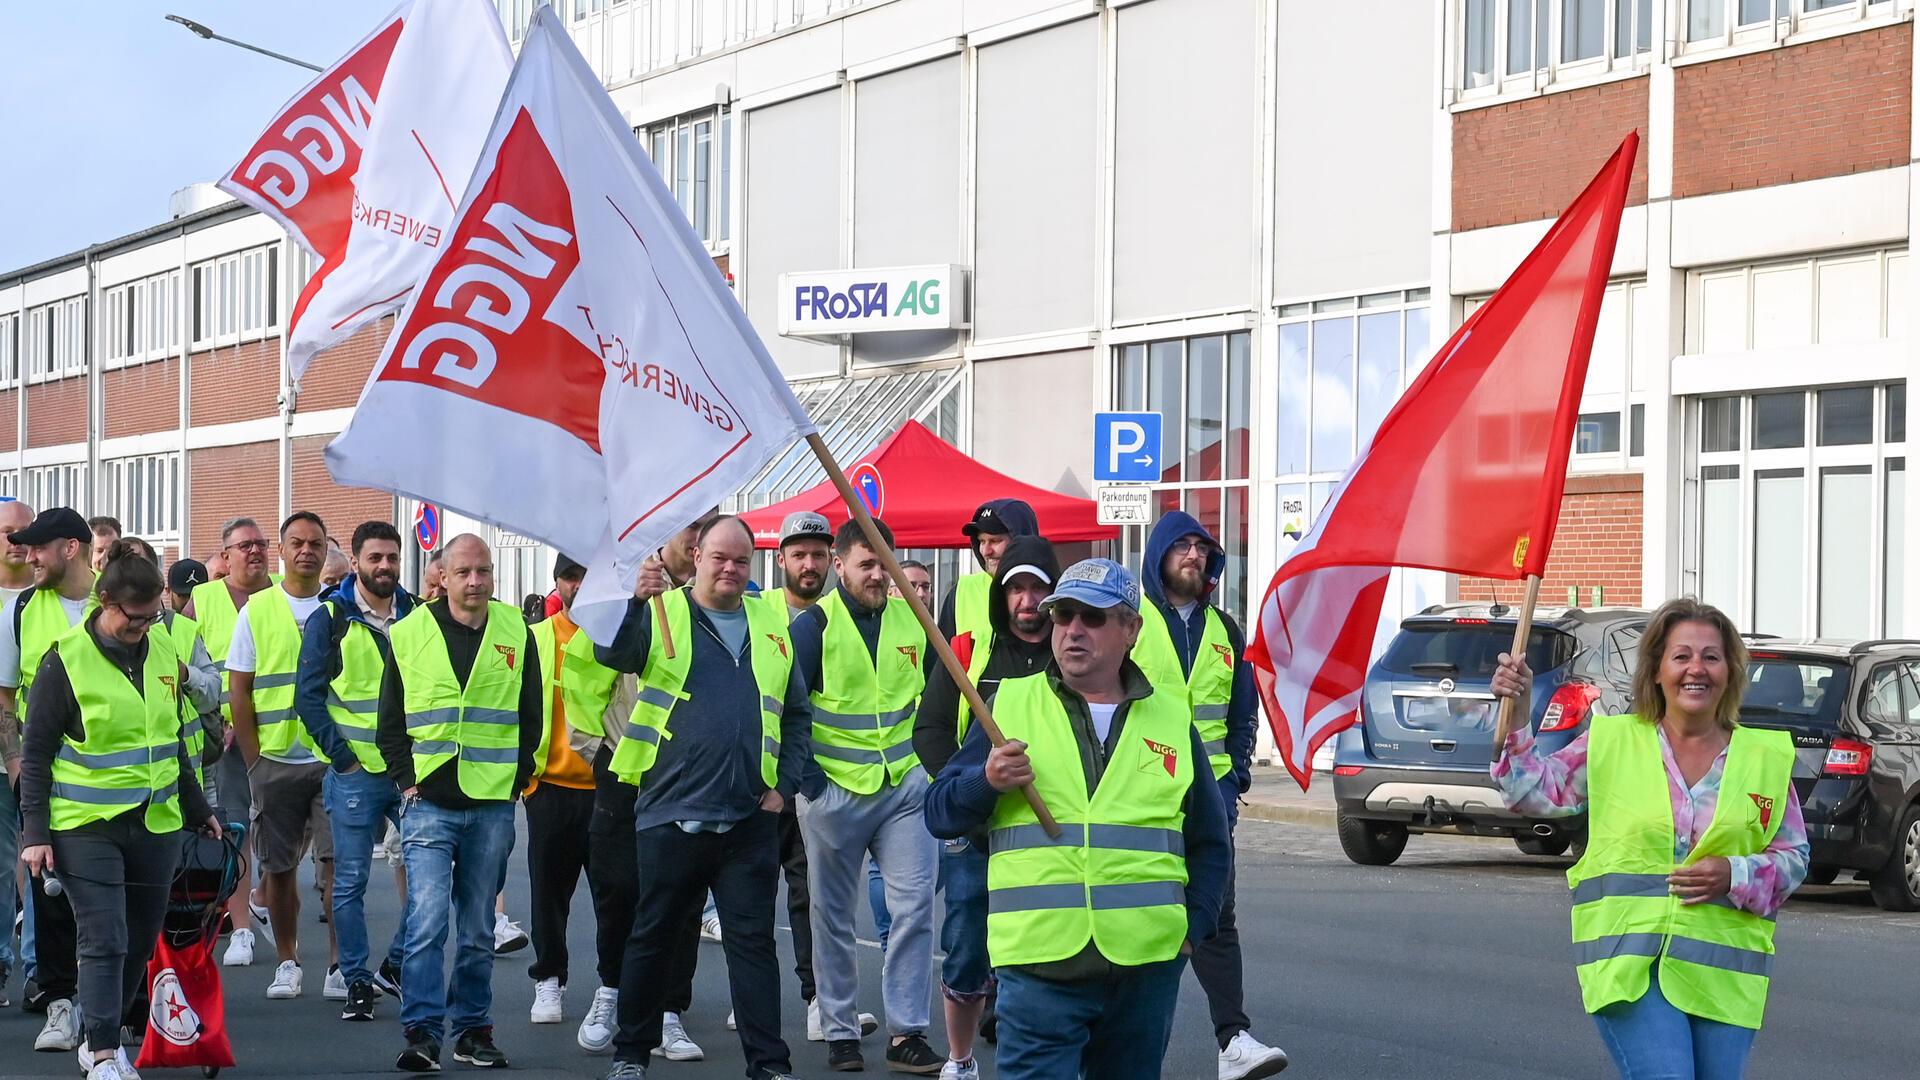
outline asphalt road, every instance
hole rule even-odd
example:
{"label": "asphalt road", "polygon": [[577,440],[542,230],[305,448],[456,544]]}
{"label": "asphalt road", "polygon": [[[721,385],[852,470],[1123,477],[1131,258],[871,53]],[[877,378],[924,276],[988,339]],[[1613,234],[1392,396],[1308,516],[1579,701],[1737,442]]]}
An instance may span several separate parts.
{"label": "asphalt road", "polygon": [[[1530,859],[1503,841],[1417,836],[1395,868],[1362,868],[1346,862],[1329,828],[1249,821],[1240,827],[1240,897],[1250,1012],[1258,1035],[1287,1048],[1296,1063],[1286,1076],[1485,1080],[1610,1077],[1603,1049],[1582,1012],[1568,960],[1564,870],[1569,860]],[[1916,1074],[1909,1043],[1913,972],[1920,966],[1920,916],[1880,913],[1857,884],[1807,889],[1780,916],[1773,999],[1748,1072],[1755,1079],[1819,1076],[1898,1077]],[[308,965],[306,998],[270,1003],[262,995],[273,968],[263,947],[256,967],[225,970],[229,1024],[242,1065],[224,1076],[387,1076],[402,1041],[390,1002],[374,1024],[347,1024],[319,994],[323,964]],[[495,972],[496,1039],[521,1076],[582,1077],[602,1075],[610,1060],[586,1056],[572,1040],[591,988],[583,983],[570,991],[564,1025],[533,1027],[526,1020],[531,991],[524,952],[500,959]],[[704,1063],[655,1062],[654,1080],[706,1080],[743,1075],[738,1043],[726,1028],[724,965],[718,946],[704,944],[689,1032],[709,1053]],[[1164,1075],[1183,1080],[1215,1077],[1214,1051],[1204,998],[1188,977]],[[0,1078],[77,1076],[73,1055],[34,1054],[29,1047],[42,1019],[15,1008],[0,1010]],[[788,975],[785,1029],[801,1076],[825,1076],[823,1045],[807,1043]],[[592,925],[582,884],[570,935],[577,968],[591,972]],[[862,948],[863,1007],[878,1012],[879,951]],[[376,942],[392,927],[396,909],[391,888],[375,888],[371,901]],[[524,863],[517,852],[509,897],[517,914],[526,911]],[[316,956],[326,939],[309,906],[306,931]],[[869,1069],[879,1071],[881,1038],[868,1039]]]}

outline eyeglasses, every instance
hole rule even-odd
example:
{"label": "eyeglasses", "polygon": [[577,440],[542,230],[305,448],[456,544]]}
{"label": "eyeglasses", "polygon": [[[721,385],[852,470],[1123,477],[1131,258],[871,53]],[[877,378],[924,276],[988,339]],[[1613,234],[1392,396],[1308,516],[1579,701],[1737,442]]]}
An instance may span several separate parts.
{"label": "eyeglasses", "polygon": [[1064,627],[1069,625],[1077,618],[1089,630],[1101,629],[1108,621],[1110,613],[1102,609],[1056,604],[1048,610],[1048,615],[1055,626]]}
{"label": "eyeglasses", "polygon": [[127,622],[129,628],[136,629],[148,627],[162,619],[164,615],[164,608],[158,609],[149,614],[136,614],[127,610],[124,605],[114,604],[113,606]]}
{"label": "eyeglasses", "polygon": [[1193,538],[1183,538],[1173,542],[1168,549],[1171,553],[1178,555],[1184,555],[1195,550],[1204,549],[1204,542]]}
{"label": "eyeglasses", "polygon": [[227,546],[229,550],[236,549],[243,552],[256,551],[265,551],[269,545],[262,539],[237,542]]}

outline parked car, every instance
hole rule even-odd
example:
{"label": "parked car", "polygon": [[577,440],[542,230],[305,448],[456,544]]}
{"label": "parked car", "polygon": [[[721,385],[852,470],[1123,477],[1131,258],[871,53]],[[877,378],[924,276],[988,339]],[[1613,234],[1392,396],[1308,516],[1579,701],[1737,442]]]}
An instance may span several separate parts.
{"label": "parked car", "polygon": [[1828,884],[1849,871],[1868,882],[1876,904],[1891,911],[1920,911],[1920,640],[1839,641],[1750,639],[1751,662],[1739,717],[1744,725],[1789,731],[1797,748],[1793,783],[1808,829],[1811,847],[1809,883]]}
{"label": "parked car", "polygon": [[[1524,853],[1559,856],[1584,836],[1585,818],[1532,819],[1508,810],[1488,773],[1499,704],[1489,688],[1498,655],[1511,649],[1517,614],[1505,605],[1455,604],[1434,606],[1408,618],[1364,680],[1360,722],[1337,736],[1333,772],[1338,834],[1345,854],[1356,863],[1387,866],[1400,857],[1410,834],[1443,830],[1513,838]],[[1536,676],[1532,723],[1543,751],[1558,751],[1585,730],[1590,716],[1627,711],[1637,646],[1649,613],[1627,608],[1596,610],[1538,608],[1529,638],[1526,657]]]}

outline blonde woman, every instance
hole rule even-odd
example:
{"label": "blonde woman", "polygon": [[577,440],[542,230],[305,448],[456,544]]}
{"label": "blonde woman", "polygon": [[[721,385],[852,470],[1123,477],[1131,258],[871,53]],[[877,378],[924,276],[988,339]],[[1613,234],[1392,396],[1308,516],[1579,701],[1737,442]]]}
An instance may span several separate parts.
{"label": "blonde woman", "polygon": [[[1668,602],[1653,614],[1640,641],[1632,715],[1594,717],[1588,732],[1552,756],[1537,753],[1525,723],[1513,732],[1490,770],[1509,807],[1533,817],[1588,813],[1588,846],[1567,877],[1572,891],[1574,957],[1583,1000],[1623,1078],[1738,1079],[1763,1016],[1773,954],[1773,915],[1805,877],[1810,846],[1790,780],[1794,753],[1787,733],[1741,727],[1737,715],[1747,679],[1747,650],[1730,620],[1719,610],[1690,598]],[[1533,678],[1523,659],[1503,655],[1492,685],[1497,696],[1520,698],[1522,717]]]}

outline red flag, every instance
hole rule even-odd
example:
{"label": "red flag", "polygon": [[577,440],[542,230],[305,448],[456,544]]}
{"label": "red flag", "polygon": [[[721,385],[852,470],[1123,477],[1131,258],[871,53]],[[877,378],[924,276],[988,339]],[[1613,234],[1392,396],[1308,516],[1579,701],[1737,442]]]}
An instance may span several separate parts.
{"label": "red flag", "polygon": [[1369,652],[1391,568],[1399,566],[1510,580],[1542,573],[1554,535],[1582,389],[1638,142],[1633,132],[1498,291],[1459,328],[1396,403],[1267,590],[1247,655],[1286,766],[1305,790],[1313,754],[1324,741],[1356,721]]}

